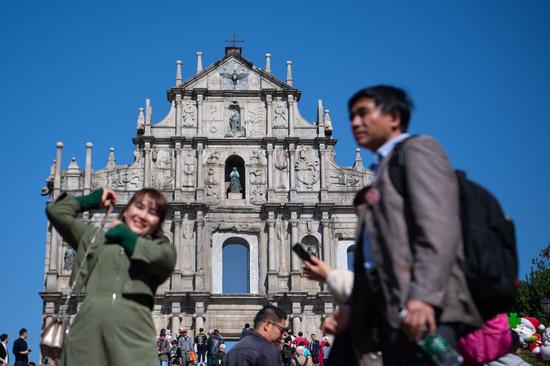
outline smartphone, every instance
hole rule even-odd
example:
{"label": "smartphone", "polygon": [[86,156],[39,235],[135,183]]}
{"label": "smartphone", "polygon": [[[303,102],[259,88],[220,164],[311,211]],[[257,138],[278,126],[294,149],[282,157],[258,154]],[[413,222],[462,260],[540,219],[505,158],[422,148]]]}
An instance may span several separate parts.
{"label": "smartphone", "polygon": [[304,249],[303,245],[297,243],[293,245],[293,250],[298,256],[301,260],[306,261],[310,261],[310,259],[311,255]]}

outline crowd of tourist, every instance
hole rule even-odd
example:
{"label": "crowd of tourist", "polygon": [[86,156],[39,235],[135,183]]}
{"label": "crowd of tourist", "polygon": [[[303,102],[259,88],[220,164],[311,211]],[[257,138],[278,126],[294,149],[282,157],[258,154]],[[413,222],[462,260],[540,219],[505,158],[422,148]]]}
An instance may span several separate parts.
{"label": "crowd of tourist", "polygon": [[223,361],[226,346],[223,338],[217,329],[212,330],[206,334],[203,328],[200,328],[194,338],[188,335],[188,329],[179,328],[178,333],[174,338],[167,329],[162,329],[156,339],[156,344],[159,363],[160,366],[176,365],[183,366],[193,365],[202,366],[208,366],[221,365]]}

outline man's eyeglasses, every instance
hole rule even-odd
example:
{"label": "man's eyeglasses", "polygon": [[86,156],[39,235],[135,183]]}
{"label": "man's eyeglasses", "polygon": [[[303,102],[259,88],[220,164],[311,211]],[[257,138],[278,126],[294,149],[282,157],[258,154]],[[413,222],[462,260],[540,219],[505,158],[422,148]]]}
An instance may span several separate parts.
{"label": "man's eyeglasses", "polygon": [[349,117],[350,121],[354,121],[352,120],[357,116],[359,116],[361,118],[362,118],[369,113],[369,109],[365,107],[362,107],[350,112]]}
{"label": "man's eyeglasses", "polygon": [[279,329],[281,333],[285,333],[283,332],[287,329],[284,327],[283,327],[276,323],[272,321],[268,321],[269,323],[273,325]]}

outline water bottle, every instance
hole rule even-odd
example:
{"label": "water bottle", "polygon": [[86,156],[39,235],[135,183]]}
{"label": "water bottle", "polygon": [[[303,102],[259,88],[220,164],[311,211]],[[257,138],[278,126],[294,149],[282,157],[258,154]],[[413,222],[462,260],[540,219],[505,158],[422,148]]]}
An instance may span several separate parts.
{"label": "water bottle", "polygon": [[417,343],[422,350],[432,359],[437,366],[458,366],[462,365],[464,360],[462,356],[452,347],[448,343],[441,335],[437,333],[433,336],[427,335],[426,331],[426,336]]}
{"label": "water bottle", "polygon": [[[463,364],[464,360],[462,356],[452,347],[448,343],[440,334],[430,335],[426,327],[424,330],[424,337],[417,342],[418,346],[432,359],[437,366],[459,366]],[[399,315],[402,320],[407,315],[407,309],[401,309]]]}

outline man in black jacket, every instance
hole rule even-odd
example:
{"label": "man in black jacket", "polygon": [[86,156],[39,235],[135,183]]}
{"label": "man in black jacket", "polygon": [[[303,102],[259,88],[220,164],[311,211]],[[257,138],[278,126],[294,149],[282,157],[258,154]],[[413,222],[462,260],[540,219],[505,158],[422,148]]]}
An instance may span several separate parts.
{"label": "man in black jacket", "polygon": [[259,311],[254,320],[254,330],[250,331],[248,335],[238,342],[227,355],[224,362],[225,366],[281,366],[281,358],[280,349],[276,346],[280,340],[286,325],[287,314],[281,309],[275,306],[268,305]]}
{"label": "man in black jacket", "polygon": [[19,338],[14,342],[13,347],[13,353],[15,357],[15,361],[14,366],[26,366],[28,363],[28,354],[32,351],[28,347],[26,340],[28,333],[27,329],[23,328],[19,330]]}
{"label": "man in black jacket", "polygon": [[217,354],[219,350],[221,344],[224,344],[224,340],[217,329],[214,329],[207,341],[208,347],[208,354],[207,358],[208,362],[208,366],[211,366],[215,365],[215,357]]}
{"label": "man in black jacket", "polygon": [[9,353],[7,348],[7,344],[9,340],[8,336],[7,334],[3,334],[1,335],[0,336],[0,365],[8,365],[9,361]]}

